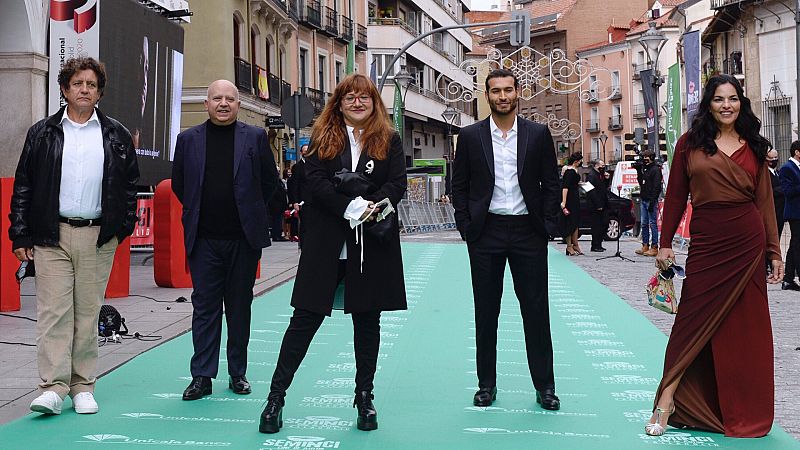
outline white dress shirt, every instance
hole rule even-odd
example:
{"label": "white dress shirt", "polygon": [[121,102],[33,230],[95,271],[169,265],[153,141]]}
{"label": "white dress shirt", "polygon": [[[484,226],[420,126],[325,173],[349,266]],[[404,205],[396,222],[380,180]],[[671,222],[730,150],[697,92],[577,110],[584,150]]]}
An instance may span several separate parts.
{"label": "white dress shirt", "polygon": [[[369,202],[359,196],[350,202],[344,214],[344,218],[349,220],[351,228],[355,228],[359,224],[359,220],[365,211]],[[360,141],[354,136],[354,128],[346,125],[347,135],[350,143],[351,163],[350,171],[355,172],[361,153]],[[340,253],[340,259],[347,259],[346,241]]]}
{"label": "white dress shirt", "polygon": [[101,201],[104,158],[104,152],[101,126],[95,110],[87,122],[82,124],[76,123],[70,120],[65,109],[61,122],[64,133],[64,142],[62,156],[61,177],[59,195],[59,216],[70,218],[97,219],[102,215]]}
{"label": "white dress shirt", "polygon": [[528,213],[519,183],[517,169],[517,156],[518,122],[515,115],[513,127],[506,132],[506,137],[503,136],[503,131],[498,128],[491,116],[489,120],[494,158],[495,180],[492,198],[489,207],[489,213],[501,215],[523,215]]}

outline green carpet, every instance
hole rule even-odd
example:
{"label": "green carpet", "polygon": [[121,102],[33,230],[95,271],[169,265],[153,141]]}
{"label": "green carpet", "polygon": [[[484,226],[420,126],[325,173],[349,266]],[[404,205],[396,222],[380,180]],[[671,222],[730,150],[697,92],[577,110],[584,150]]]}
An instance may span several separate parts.
{"label": "green carpet", "polygon": [[661,369],[666,337],[624,302],[554,250],[550,255],[551,316],[555,353],[557,390],[563,404],[560,412],[539,409],[527,370],[518,304],[507,272],[498,346],[498,399],[491,408],[475,408],[471,404],[476,384],[471,291],[466,250],[462,244],[404,244],[409,311],[384,314],[375,403],[379,413],[379,430],[367,433],[356,430],[352,398],[354,367],[351,318],[338,312],[324,322],[289,392],[284,413],[284,428],[276,435],[257,433],[258,416],[263,407],[282,334],[292,310],[288,304],[291,285],[283,286],[254,302],[248,376],[255,388],[251,396],[237,396],[228,391],[224,360],[212,395],[194,403],[181,401],[181,393],[188,383],[188,361],[192,350],[189,333],[133,359],[99,381],[96,396],[102,409],[94,416],[77,416],[66,400],[63,415],[50,417],[30,415],[0,427],[0,449],[53,449],[130,448],[147,444],[153,448],[187,447],[191,448],[282,449],[334,448],[345,449],[624,449],[713,447],[728,449],[800,449],[799,443],[776,425],[768,437],[757,439],[730,439],[716,434],[670,430],[664,437],[652,438],[643,434]]}

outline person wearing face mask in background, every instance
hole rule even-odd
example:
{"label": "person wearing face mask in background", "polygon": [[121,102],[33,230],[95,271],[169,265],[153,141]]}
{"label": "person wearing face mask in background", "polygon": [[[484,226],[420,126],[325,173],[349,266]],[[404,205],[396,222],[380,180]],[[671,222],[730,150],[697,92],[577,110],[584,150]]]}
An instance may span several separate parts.
{"label": "person wearing face mask in background", "polygon": [[587,176],[587,180],[594,188],[586,194],[589,201],[591,213],[591,230],[592,238],[590,251],[595,252],[604,252],[606,249],[602,247],[603,240],[607,230],[607,220],[606,211],[608,203],[608,198],[607,191],[608,187],[607,182],[609,175],[606,171],[605,163],[601,160],[596,160],[591,163],[592,169]]}
{"label": "person wearing face mask in background", "polygon": [[[778,222],[779,230],[779,237],[782,230],[783,221],[788,221],[792,233],[790,243],[787,252],[784,276],[781,286],[782,290],[789,290],[800,291],[800,285],[794,281],[796,269],[795,265],[800,249],[800,141],[794,141],[790,148],[791,157],[778,171],[779,175],[781,192],[784,197],[784,206],[780,209],[783,213]],[[775,162],[777,166],[777,156]]]}
{"label": "person wearing face mask in background", "polygon": [[658,252],[658,238],[659,240],[657,221],[658,204],[661,193],[663,177],[661,171],[661,167],[655,163],[655,153],[651,150],[647,150],[642,153],[642,164],[636,166],[637,172],[637,180],[640,186],[641,198],[641,222],[642,248],[635,251],[636,254],[655,257]]}

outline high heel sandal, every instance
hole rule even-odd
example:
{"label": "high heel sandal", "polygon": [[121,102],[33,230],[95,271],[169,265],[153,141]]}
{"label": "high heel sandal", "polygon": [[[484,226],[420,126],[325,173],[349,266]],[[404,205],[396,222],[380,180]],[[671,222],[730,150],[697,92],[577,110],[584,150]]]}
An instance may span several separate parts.
{"label": "high heel sandal", "polygon": [[568,256],[576,256],[580,254],[579,252],[575,251],[573,247],[570,245],[568,245],[565,251],[565,254]]}
{"label": "high heel sandal", "polygon": [[674,403],[670,403],[670,409],[668,412],[658,407],[656,408],[655,413],[655,422],[646,424],[645,429],[646,434],[650,436],[663,436],[666,430],[660,423],[662,415],[666,413],[669,416],[675,412],[675,407]]}

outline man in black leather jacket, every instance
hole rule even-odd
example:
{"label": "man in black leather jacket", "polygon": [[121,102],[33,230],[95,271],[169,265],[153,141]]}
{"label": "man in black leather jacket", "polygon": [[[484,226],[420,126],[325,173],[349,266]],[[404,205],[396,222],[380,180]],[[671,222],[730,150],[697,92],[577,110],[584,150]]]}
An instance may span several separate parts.
{"label": "man in black leather jacket", "polygon": [[123,125],[94,108],[106,85],[105,67],[91,57],[67,60],[57,78],[67,105],[52,116],[38,122],[29,129],[16,172],[11,204],[9,236],[16,256],[21,261],[37,261],[37,352],[41,395],[31,402],[31,410],[46,414],[60,414],[64,397],[70,394],[76,413],[93,414],[99,409],[93,396],[97,355],[97,329],[98,317],[117,245],[133,231],[136,221],[136,187],[139,177],[137,160],[130,133]]}

